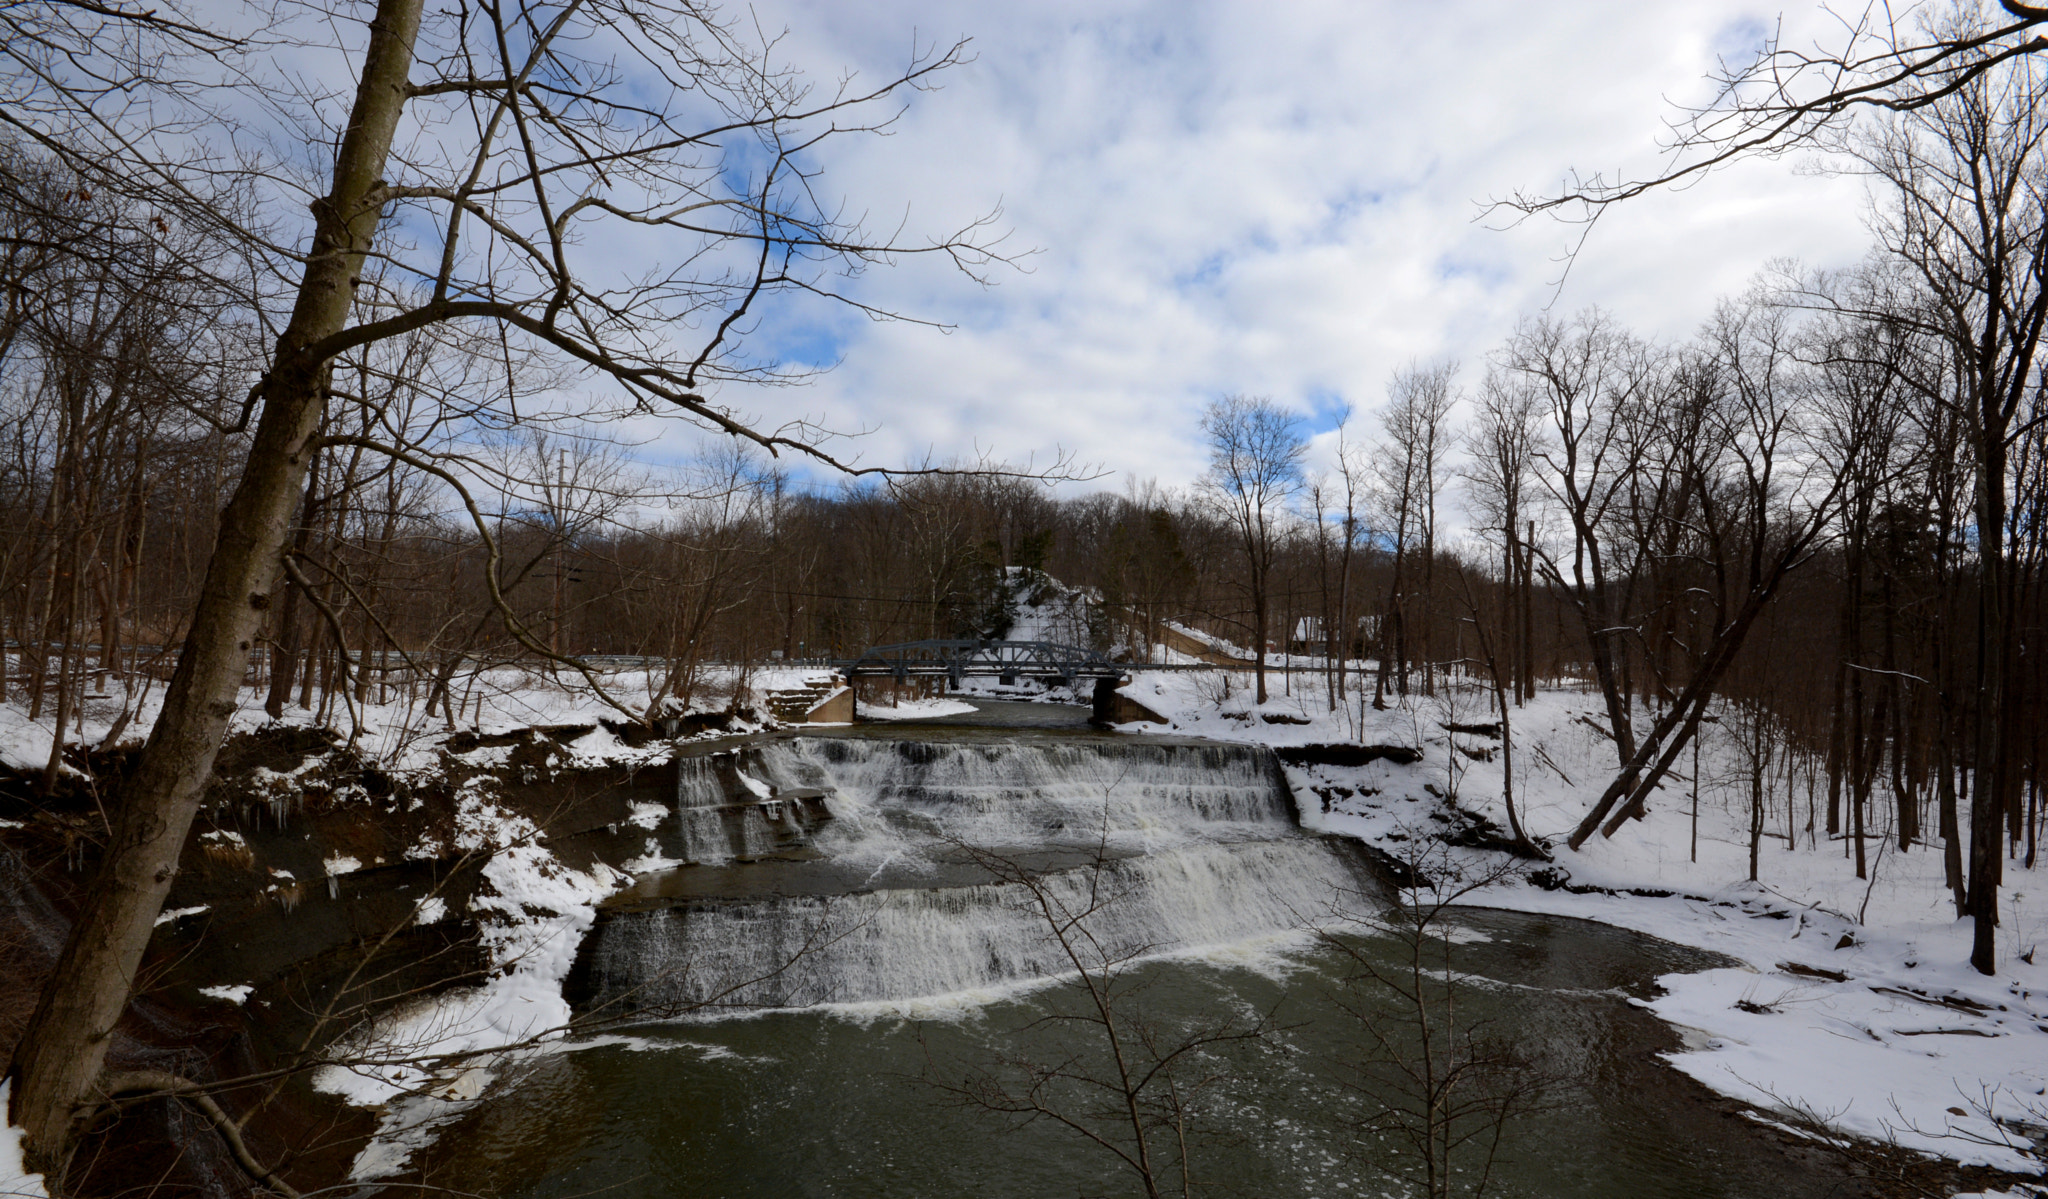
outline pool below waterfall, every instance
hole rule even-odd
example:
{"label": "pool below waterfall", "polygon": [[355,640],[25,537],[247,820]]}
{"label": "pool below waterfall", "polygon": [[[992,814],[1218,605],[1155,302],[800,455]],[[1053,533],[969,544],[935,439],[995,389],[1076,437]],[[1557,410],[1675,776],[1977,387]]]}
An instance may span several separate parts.
{"label": "pool below waterfall", "polygon": [[[613,898],[583,945],[570,990],[579,1008],[619,1022],[510,1070],[497,1096],[441,1135],[429,1168],[467,1189],[516,1196],[888,1196],[895,1199],[1143,1194],[1137,1176],[1116,1154],[1133,1146],[1128,1112],[1084,1079],[1114,1076],[1117,1064],[1073,966],[1115,961],[1116,1015],[1127,1065],[1205,1031],[1261,1026],[1261,1036],[1212,1041],[1175,1059],[1184,1127],[1156,1129],[1178,1194],[1180,1145],[1202,1190],[1259,1196],[1407,1195],[1414,1152],[1382,1119],[1400,1100],[1387,1063],[1415,1049],[1396,994],[1360,974],[1362,963],[1398,979],[1411,946],[1366,924],[1395,898],[1353,845],[1301,833],[1278,765],[1259,747],[1043,730],[897,729],[783,738],[679,767],[675,811],[650,833],[650,848],[678,865]],[[1712,956],[1595,923],[1459,907],[1423,944],[1451,955],[1453,1007],[1435,1013],[1512,1050],[1532,1104],[1505,1128],[1490,1194],[1537,1197],[1797,1197],[1859,1194],[1833,1159],[1748,1119],[1657,1060],[1679,1036],[1636,1006],[1661,974],[1727,964]],[[1041,1110],[990,1110],[1027,1091]],[[1452,1163],[1469,1182],[1477,1141]]]}

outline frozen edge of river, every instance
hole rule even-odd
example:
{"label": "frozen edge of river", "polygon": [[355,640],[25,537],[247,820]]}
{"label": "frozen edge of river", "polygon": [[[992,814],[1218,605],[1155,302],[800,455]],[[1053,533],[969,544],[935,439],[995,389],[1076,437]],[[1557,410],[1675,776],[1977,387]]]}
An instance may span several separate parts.
{"label": "frozen edge of river", "polygon": [[[1573,853],[1561,843],[1607,777],[1611,748],[1600,739],[1596,696],[1547,691],[1514,714],[1517,801],[1530,834],[1553,842],[1561,875],[1575,890],[1506,884],[1471,898],[1487,906],[1589,919],[1729,956],[1743,967],[1660,977],[1663,994],[1643,1005],[1683,1033],[1686,1047],[1665,1059],[1716,1092],[1763,1109],[1820,1121],[1850,1135],[2025,1176],[2043,1175],[2041,1140],[2048,1126],[2048,964],[2025,961],[2026,938],[2048,927],[2048,909],[2027,871],[2009,870],[2001,970],[1988,978],[1968,968],[1971,923],[1950,919],[1937,851],[1876,853],[1869,880],[1856,880],[1837,846],[1766,845],[1759,884],[1747,882],[1746,812],[1715,782],[1703,789],[1695,854],[1689,805],[1666,793],[1647,818]],[[1420,746],[1421,763],[1286,767],[1305,828],[1360,840],[1396,855],[1439,828],[1446,802],[1504,825],[1499,758],[1480,760],[1498,741],[1452,733],[1446,727],[1494,718],[1482,694],[1416,701],[1402,708],[1329,711],[1320,679],[1260,706],[1203,675],[1153,675],[1126,691],[1171,719],[1174,733],[1276,746],[1340,742]],[[1702,752],[1702,779],[1721,780],[1734,774],[1726,746],[1710,743]],[[1490,850],[1451,849],[1466,862],[1491,857]]]}
{"label": "frozen edge of river", "polygon": [[[1497,888],[1479,900],[1493,907],[1590,919],[1728,955],[1745,968],[1666,976],[1648,1009],[1686,1033],[1686,1049],[1666,1056],[1674,1066],[1718,1092],[1763,1108],[1808,1112],[1849,1133],[2029,1176],[2044,1172],[2038,1152],[1985,1116],[1990,1112],[2039,1124],[2048,1108],[2048,1039],[2048,990],[2048,970],[2012,953],[2048,926],[2048,893],[2016,870],[2006,888],[2011,920],[1999,935],[2006,956],[1996,977],[1978,976],[1966,966],[1970,924],[1946,919],[1937,854],[1877,855],[1874,886],[1849,877],[1835,853],[1766,845],[1762,886],[1741,882],[1743,846],[1725,795],[1702,804],[1698,862],[1688,853],[1689,825],[1668,797],[1615,839],[1557,855],[1574,882],[1603,888],[1583,894],[1526,886]],[[1330,740],[1423,745],[1426,759],[1415,767],[1287,768],[1305,826],[1398,851],[1438,802],[1424,787],[1443,791],[1456,760],[1458,806],[1500,820],[1499,766],[1452,756],[1454,737],[1441,726],[1487,715],[1470,698],[1340,715],[1326,713],[1319,694],[1279,695],[1261,710],[1206,675],[1152,676],[1128,689],[1185,735],[1278,746]],[[1593,696],[1548,691],[1516,715],[1518,799],[1532,834],[1556,839],[1592,798],[1571,779],[1599,779],[1601,744],[1585,730]],[[623,880],[565,879],[522,847],[506,861],[531,858],[532,882],[562,903],[544,922],[553,929],[517,956],[531,968],[556,957],[599,898]],[[482,723],[502,728],[599,716],[589,699],[508,682],[503,695],[516,703]],[[510,1000],[527,1010],[560,1002],[556,968],[516,969],[475,996],[479,1012]],[[387,1096],[386,1138],[421,1143],[460,1096]],[[408,713],[364,713],[399,731],[381,756],[399,768],[425,766],[441,737],[405,733]],[[1311,789],[1333,783],[1381,791],[1402,803],[1367,809],[1319,811]],[[579,764],[636,756],[599,729],[575,747]],[[487,1086],[489,1073],[469,1069],[449,1081],[462,1094]],[[24,760],[39,757],[10,723],[3,741]],[[0,1192],[34,1188],[34,1179],[0,1179]],[[237,727],[262,722],[252,696]],[[1842,977],[1787,972],[1786,963]],[[1712,747],[1702,776],[1717,774]],[[431,1021],[449,1031],[445,1009]],[[1865,924],[1845,914],[1863,908]]]}

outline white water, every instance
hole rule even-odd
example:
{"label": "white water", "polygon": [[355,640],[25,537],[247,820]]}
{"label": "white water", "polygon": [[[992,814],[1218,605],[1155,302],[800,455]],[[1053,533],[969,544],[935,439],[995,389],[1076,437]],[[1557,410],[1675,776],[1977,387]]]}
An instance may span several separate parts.
{"label": "white water", "polygon": [[[772,789],[757,781],[749,788],[744,767],[734,774],[729,760],[723,773],[717,757],[679,758],[674,839],[668,850],[678,861],[705,864],[755,860],[807,842],[810,836],[799,801],[774,798]],[[723,776],[730,772],[738,787],[729,789]]]}
{"label": "white water", "polygon": [[[924,743],[807,737],[765,746],[736,764],[778,795],[799,787],[825,789],[832,818],[815,831],[810,847],[848,870],[847,894],[690,899],[655,911],[618,914],[603,923],[584,952],[589,999],[657,1016],[706,1004],[756,1006],[895,1000],[980,991],[1071,971],[1070,949],[1049,934],[1049,916],[1088,914],[1073,942],[1090,965],[1222,945],[1296,929],[1328,913],[1333,903],[1372,886],[1350,853],[1299,833],[1284,783],[1266,751],[1250,747],[1098,742]],[[748,856],[740,823],[709,767],[685,766],[678,813],[706,862]],[[921,871],[953,878],[983,851],[1002,856],[994,874],[1007,877],[1018,854],[1065,863],[1029,885],[1017,881],[918,886]],[[771,800],[744,806],[748,819],[768,823]],[[772,873],[774,863],[742,869]]]}
{"label": "white water", "polygon": [[678,783],[676,800],[677,844],[679,860],[704,863],[722,863],[734,857],[734,839],[725,810],[727,798],[712,759],[699,757],[677,759]]}
{"label": "white water", "polygon": [[1272,760],[1265,751],[1243,746],[1057,741],[969,743],[886,742],[851,738],[800,738],[763,747],[758,767],[776,788],[817,787],[827,790],[833,822],[817,836],[818,847],[846,860],[875,859],[924,840],[949,841],[999,850],[1092,847],[1104,842],[1112,853],[1138,853],[1199,841],[1270,839],[1295,833],[1294,809]]}
{"label": "white water", "polygon": [[787,897],[739,902],[712,901],[611,920],[604,925],[590,964],[599,999],[623,997],[632,1007],[659,1013],[704,1004],[755,1006],[907,999],[983,990],[1074,970],[1037,903],[1041,895],[1054,912],[1088,916],[1085,938],[1071,937],[1087,966],[1227,944],[1294,929],[1328,914],[1331,904],[1367,885],[1336,848],[1305,839],[1192,847],[1044,875],[1034,891],[1021,884],[895,889],[831,897]]}

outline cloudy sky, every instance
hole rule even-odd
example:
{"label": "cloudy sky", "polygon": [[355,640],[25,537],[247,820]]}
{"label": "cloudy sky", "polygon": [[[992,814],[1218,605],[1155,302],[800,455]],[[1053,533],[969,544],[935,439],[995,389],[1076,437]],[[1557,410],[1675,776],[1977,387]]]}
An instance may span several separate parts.
{"label": "cloudy sky", "polygon": [[[849,142],[825,163],[829,185],[886,227],[907,208],[911,229],[942,230],[1000,205],[1011,248],[1036,251],[989,289],[914,265],[861,279],[863,299],[954,325],[951,331],[808,314],[761,330],[796,355],[839,365],[808,388],[720,397],[763,418],[821,415],[839,429],[870,429],[857,452],[869,464],[992,454],[1043,463],[1061,451],[1115,473],[1092,486],[1121,487],[1127,476],[1183,485],[1203,468],[1196,418],[1209,399],[1232,391],[1272,396],[1322,432],[1346,404],[1368,422],[1392,370],[1415,359],[1458,358],[1469,383],[1519,317],[1600,304],[1641,333],[1677,339],[1775,257],[1839,266],[1863,253],[1862,184],[1793,161],[1746,163],[1681,192],[1652,195],[1603,220],[1559,289],[1560,257],[1576,232],[1543,219],[1506,230],[1479,218],[1486,199],[1556,184],[1567,169],[1644,172],[1657,166],[1657,137],[1674,104],[1701,96],[1717,55],[1745,58],[1780,19],[1778,9],[1746,3],[1559,0],[1555,4],[1372,2],[1207,3],[1104,0],[979,4],[921,0],[758,0],[761,24],[788,27],[788,57],[827,82],[847,68],[875,80],[903,62],[913,44],[970,36],[975,60],[913,103],[890,139]],[[1788,43],[1828,33],[1826,14],[1806,7],[1783,13]]]}

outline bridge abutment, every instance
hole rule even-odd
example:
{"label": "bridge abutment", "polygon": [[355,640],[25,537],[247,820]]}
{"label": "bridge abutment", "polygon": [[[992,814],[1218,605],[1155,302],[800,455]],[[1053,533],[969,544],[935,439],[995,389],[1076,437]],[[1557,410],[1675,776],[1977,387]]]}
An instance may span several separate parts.
{"label": "bridge abutment", "polygon": [[1170,724],[1168,720],[1143,704],[1120,693],[1119,689],[1125,680],[1101,676],[1095,680],[1093,695],[1093,721],[1104,724],[1118,724],[1140,722]]}

